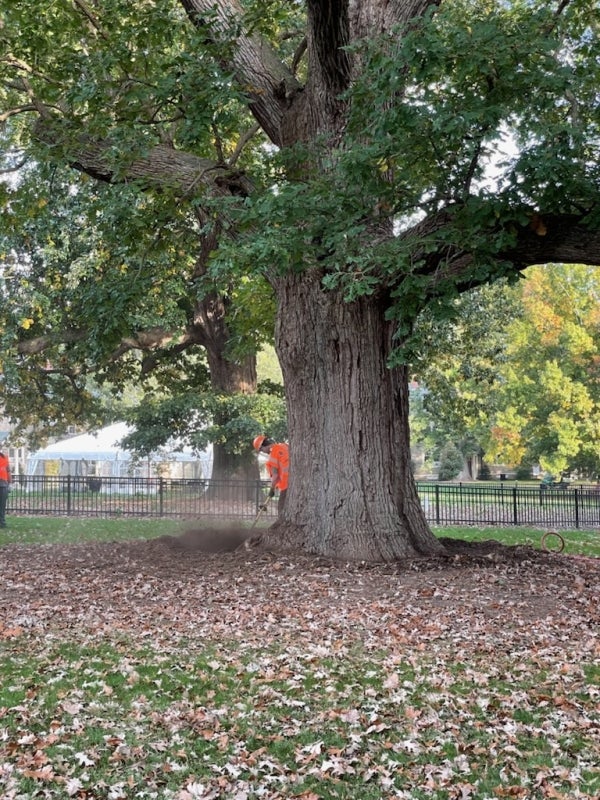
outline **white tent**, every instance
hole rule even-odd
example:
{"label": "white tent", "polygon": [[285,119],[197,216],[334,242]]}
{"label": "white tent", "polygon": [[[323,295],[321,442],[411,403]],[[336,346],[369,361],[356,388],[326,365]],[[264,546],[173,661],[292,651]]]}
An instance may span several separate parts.
{"label": "white tent", "polygon": [[61,440],[30,454],[27,463],[27,475],[49,474],[118,477],[130,476],[139,477],[153,477],[159,474],[166,477],[179,478],[210,478],[212,470],[212,445],[198,455],[188,448],[177,449],[177,442],[159,451],[149,458],[135,460],[131,452],[121,446],[120,442],[132,429],[125,423],[116,423],[93,433],[88,433]]}

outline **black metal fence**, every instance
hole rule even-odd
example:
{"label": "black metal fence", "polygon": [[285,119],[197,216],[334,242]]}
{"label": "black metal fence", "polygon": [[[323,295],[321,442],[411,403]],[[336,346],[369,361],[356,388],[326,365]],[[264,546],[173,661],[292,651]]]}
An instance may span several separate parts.
{"label": "black metal fence", "polygon": [[[15,515],[95,516],[110,517],[170,517],[187,518],[216,517],[239,519],[253,519],[267,495],[269,485],[267,481],[201,480],[150,478],[115,478],[32,476],[21,476],[13,485],[8,502],[8,513]],[[541,485],[513,485],[505,482],[462,484],[419,482],[417,486],[426,517],[433,525],[507,525],[564,528],[600,529],[600,486],[583,484],[547,488]],[[274,518],[277,513],[275,501],[268,505],[264,518]]]}
{"label": "black metal fence", "polygon": [[501,482],[497,484],[461,484],[419,483],[418,487],[422,505],[430,523],[436,525],[507,525],[540,527],[600,529],[600,485],[564,485],[549,487],[542,485],[520,485]]}
{"label": "black metal fence", "polygon": [[[13,483],[8,500],[7,513],[15,515],[31,515],[125,517],[171,517],[188,519],[204,517],[243,518],[255,517],[259,506],[265,502],[270,484],[266,481],[252,481],[148,478],[57,476],[23,476]],[[277,507],[275,502],[268,504],[264,517],[276,517]]]}

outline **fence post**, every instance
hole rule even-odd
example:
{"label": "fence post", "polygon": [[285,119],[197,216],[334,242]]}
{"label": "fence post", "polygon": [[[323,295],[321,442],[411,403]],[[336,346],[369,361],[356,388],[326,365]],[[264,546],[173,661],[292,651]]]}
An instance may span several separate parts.
{"label": "fence post", "polygon": [[161,516],[163,515],[164,491],[164,481],[161,475],[159,478],[159,515]]}
{"label": "fence post", "polygon": [[436,482],[435,489],[435,496],[436,518],[436,524],[439,525],[440,523],[440,501],[439,486]]}
{"label": "fence post", "polygon": [[70,473],[67,477],[67,515],[71,515],[71,505],[72,507],[71,499],[72,501],[71,492],[71,477]]}
{"label": "fence post", "polygon": [[517,491],[517,487],[516,484],[513,488],[513,524],[518,526],[518,514]]}
{"label": "fence post", "polygon": [[579,504],[579,491],[576,487],[574,490],[575,504],[575,526],[578,530],[580,525]]}

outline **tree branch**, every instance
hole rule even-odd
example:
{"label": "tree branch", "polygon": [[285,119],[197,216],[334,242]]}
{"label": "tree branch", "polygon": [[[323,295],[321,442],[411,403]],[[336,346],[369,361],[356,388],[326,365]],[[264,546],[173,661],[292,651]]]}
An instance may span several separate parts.
{"label": "tree branch", "polygon": [[108,35],[106,34],[92,10],[83,0],[73,0],[74,6],[80,10],[83,15],[88,21],[94,30],[103,38],[108,41],[109,39]]}
{"label": "tree branch", "polygon": [[578,215],[534,214],[528,226],[521,226],[518,230],[518,238],[515,247],[500,254],[500,258],[506,258],[514,262],[518,270],[535,264],[558,263],[583,263],[594,266],[600,266],[600,231],[592,229],[583,223],[583,217]]}
{"label": "tree branch", "polygon": [[192,194],[198,185],[208,189],[213,196],[231,194],[245,196],[252,191],[252,184],[243,173],[231,170],[216,162],[187,153],[162,144],[151,148],[142,156],[133,159],[127,164],[116,165],[106,156],[110,149],[110,142],[96,140],[82,134],[75,142],[62,142],[60,127],[55,119],[50,125],[38,120],[35,130],[36,137],[42,142],[49,144],[61,143],[71,153],[70,162],[73,167],[99,180],[109,183],[139,181],[148,186],[172,188],[183,196]]}
{"label": "tree branch", "polygon": [[[511,221],[504,224],[516,233],[515,245],[497,253],[496,258],[498,265],[513,264],[508,270],[515,273],[537,264],[562,263],[583,263],[600,266],[600,231],[591,229],[583,223],[584,215],[543,215],[532,213],[529,225],[522,225]],[[414,252],[414,261],[420,265],[411,273],[416,276],[428,276],[430,280],[426,293],[429,298],[436,296],[446,282],[451,281],[459,292],[468,290],[489,282],[489,276],[485,270],[479,271],[475,255],[465,249],[449,245],[433,251]],[[453,224],[454,209],[448,208],[420,222],[400,237],[403,241],[429,240]],[[499,230],[489,231],[490,239],[498,235]]]}
{"label": "tree branch", "polygon": [[350,37],[348,7],[348,0],[307,0],[308,20],[308,48],[311,67],[319,72],[317,79],[333,96],[337,96],[348,87],[351,77],[351,60],[345,48],[349,42]]}
{"label": "tree branch", "polygon": [[257,123],[248,130],[242,134],[239,140],[236,144],[234,151],[227,162],[229,167],[233,168],[238,159],[241,155],[246,144],[252,140],[257,135],[260,130],[260,125]]}
{"label": "tree branch", "polygon": [[32,112],[38,112],[38,107],[33,104],[27,104],[22,106],[21,106],[10,109],[0,115],[0,123],[6,122],[10,118],[18,115],[23,113]]}
{"label": "tree branch", "polygon": [[[285,114],[294,96],[302,87],[268,42],[256,33],[247,34],[239,29],[243,22],[244,10],[237,0],[180,0],[192,23],[209,35],[214,43],[222,45],[222,65],[233,71],[240,87],[249,99],[249,108],[271,141],[278,145],[282,145],[281,130]],[[236,27],[235,38],[229,35],[234,22]]]}
{"label": "tree branch", "polygon": [[86,330],[69,329],[61,332],[49,334],[22,341],[17,344],[17,353],[20,355],[37,355],[54,346],[62,344],[70,344],[87,339],[89,334]]}

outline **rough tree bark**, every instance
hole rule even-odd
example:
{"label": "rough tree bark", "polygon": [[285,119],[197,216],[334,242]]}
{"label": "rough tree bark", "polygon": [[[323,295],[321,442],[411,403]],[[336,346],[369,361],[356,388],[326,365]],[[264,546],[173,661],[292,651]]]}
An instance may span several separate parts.
{"label": "rough tree bark", "polygon": [[[385,305],[377,295],[366,296],[350,305],[334,293],[324,294],[318,270],[307,271],[302,277],[292,275],[274,282],[278,305],[276,345],[284,377],[288,407],[291,460],[291,479],[285,511],[270,533],[285,542],[322,555],[371,561],[388,560],[438,552],[444,550],[426,523],[412,474],[408,417],[408,377],[405,369],[390,370],[386,363],[391,347],[391,327],[385,320]],[[307,1],[309,77],[303,98],[289,110],[285,123],[286,143],[326,136],[334,147],[341,141],[346,120],[345,109],[338,96],[350,83],[354,66],[344,47],[358,37],[381,32],[391,25],[406,21],[424,10],[428,2],[325,2]],[[391,228],[382,235],[392,236]]]}
{"label": "rough tree bark", "polygon": [[310,273],[281,280],[277,292],[279,307],[276,337],[277,351],[281,361],[288,402],[291,449],[291,481],[283,517],[271,531],[283,544],[342,559],[389,560],[444,550],[426,525],[412,476],[408,420],[408,381],[405,369],[390,370],[385,363],[391,347],[391,327],[383,319],[383,304],[372,296],[348,305],[334,293],[323,294],[319,274]]}

